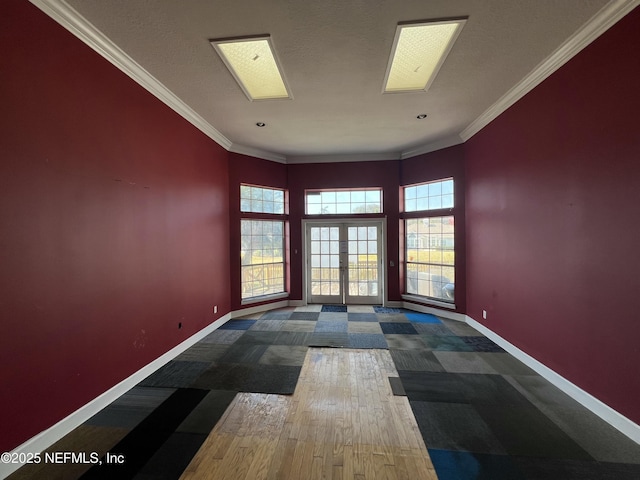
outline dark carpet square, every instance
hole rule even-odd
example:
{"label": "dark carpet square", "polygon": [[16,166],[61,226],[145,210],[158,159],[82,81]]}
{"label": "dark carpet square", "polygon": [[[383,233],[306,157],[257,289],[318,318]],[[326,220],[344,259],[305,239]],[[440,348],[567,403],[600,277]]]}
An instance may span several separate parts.
{"label": "dark carpet square", "polygon": [[231,345],[225,354],[219,359],[218,364],[233,363],[241,364],[239,363],[253,364],[257,363],[266,350],[269,345],[241,344],[237,342],[235,344]]}
{"label": "dark carpet square", "polygon": [[173,388],[145,387],[140,386],[136,386],[114,401],[87,421],[87,425],[133,429],[137,425],[172,394],[177,390]]}
{"label": "dark carpet square", "polygon": [[406,396],[406,393],[402,384],[401,378],[397,377],[388,377],[391,389],[394,396]]}
{"label": "dark carpet square", "polygon": [[603,480],[607,479],[614,480],[639,479],[640,471],[636,472],[636,476],[632,477],[617,476],[608,476],[601,471],[597,462],[593,461],[585,461],[564,459],[523,457],[511,457],[514,462],[527,480]]}
{"label": "dark carpet square", "polygon": [[211,367],[201,374],[199,378],[193,383],[196,388],[212,390],[242,391],[245,381],[253,374],[252,367],[255,365],[245,364],[219,364]]}
{"label": "dark carpet square", "polygon": [[348,313],[348,322],[377,322],[378,318],[375,313]]}
{"label": "dark carpet square", "polygon": [[309,347],[303,346],[279,345],[270,345],[267,349],[263,356],[261,358],[259,363],[270,365],[279,365],[302,366]]}
{"label": "dark carpet square", "polygon": [[434,449],[429,448],[428,450],[437,475],[439,480],[524,480],[524,478],[510,457],[505,455],[493,455],[459,451],[454,451]]}
{"label": "dark carpet square", "polygon": [[218,328],[221,330],[247,330],[256,323],[257,320],[233,319]]}
{"label": "dark carpet square", "polygon": [[408,311],[402,308],[385,307],[379,306],[374,306],[373,308],[375,313],[404,313]]}
{"label": "dark carpet square", "polygon": [[464,373],[460,373],[459,376],[462,380],[469,403],[476,405],[517,406],[532,407],[531,402],[507,381],[500,375]]}
{"label": "dark carpet square", "polygon": [[391,323],[381,322],[380,325],[384,334],[416,334],[418,333],[413,326],[409,323]]}
{"label": "dark carpet square", "polygon": [[252,372],[242,385],[242,391],[255,393],[278,394],[288,395],[293,394],[301,371],[301,366],[269,365],[259,364],[253,368]]}
{"label": "dark carpet square", "polygon": [[291,345],[308,346],[311,339],[312,333],[307,332],[291,331],[281,331],[277,336],[274,341],[274,345]]}
{"label": "dark carpet square", "polygon": [[473,347],[467,344],[458,337],[456,336],[439,336],[422,334],[421,337],[429,349],[436,351],[457,351],[468,352],[473,351]]}
{"label": "dark carpet square", "polygon": [[440,319],[434,315],[425,313],[405,313],[406,317],[408,318],[410,322],[421,323],[438,324],[442,323]]}
{"label": "dark carpet square", "polygon": [[323,305],[321,311],[324,312],[347,312],[347,306],[345,305]]}
{"label": "dark carpet square", "polygon": [[391,349],[390,352],[397,370],[421,371],[432,372],[444,372],[445,370],[439,362],[432,352],[424,350],[408,349]]}
{"label": "dark carpet square", "polygon": [[347,333],[337,332],[315,332],[311,334],[309,342],[309,346],[316,347],[347,347],[349,343],[349,338]]}
{"label": "dark carpet square", "polygon": [[315,332],[339,332],[346,333],[348,328],[348,323],[339,321],[328,321],[318,320],[315,325]]}
{"label": "dark carpet square", "polygon": [[139,386],[156,387],[162,387],[185,388],[192,386],[193,382],[210,366],[210,362],[178,361],[171,361],[138,384]]}
{"label": "dark carpet square", "polygon": [[457,338],[459,338],[468,345],[472,347],[473,351],[488,352],[506,352],[504,350],[488,338],[479,336],[461,336]]}
{"label": "dark carpet square", "polygon": [[398,370],[398,372],[409,400],[413,401],[442,402],[467,403],[464,386],[458,375],[449,373],[431,372],[423,372]]}
{"label": "dark carpet square", "polygon": [[491,429],[510,455],[539,457],[560,458],[580,460],[594,460],[591,456],[538,409],[532,406],[474,405],[478,412]]}
{"label": "dark carpet square", "polygon": [[275,340],[277,336],[280,332],[270,331],[260,331],[248,330],[236,341],[235,345],[245,344],[264,345],[271,345]]}
{"label": "dark carpet square", "polygon": [[210,390],[203,399],[191,412],[179,426],[176,431],[184,433],[201,434],[208,435],[224,413],[235,397],[237,393],[236,391],[218,390]]}
{"label": "dark carpet square", "polygon": [[230,346],[204,342],[199,342],[192,346],[174,359],[177,361],[190,361],[210,363],[222,357],[229,347]]}
{"label": "dark carpet square", "polygon": [[419,334],[423,334],[435,336],[456,336],[453,332],[443,324],[427,323],[413,323],[414,327]]}
{"label": "dark carpet square", "polygon": [[174,432],[167,440],[156,452],[137,474],[134,479],[139,480],[151,479],[155,480],[174,480],[179,478],[187,467],[206,439],[208,434],[196,434],[192,433]]}
{"label": "dark carpet square", "polygon": [[426,345],[418,335],[385,334],[385,338],[389,347],[395,349],[426,349]]}
{"label": "dark carpet square", "polygon": [[385,339],[384,335],[380,334],[362,333],[348,333],[348,348],[375,349],[387,349],[388,347],[387,343]]}
{"label": "dark carpet square", "polygon": [[295,311],[290,315],[289,319],[292,320],[300,320],[317,321],[320,314],[320,312],[315,312]]}
{"label": "dark carpet square", "polygon": [[411,401],[410,404],[426,445],[430,448],[450,450],[460,450],[478,453],[493,454],[506,454],[506,451],[473,406],[464,404]]}

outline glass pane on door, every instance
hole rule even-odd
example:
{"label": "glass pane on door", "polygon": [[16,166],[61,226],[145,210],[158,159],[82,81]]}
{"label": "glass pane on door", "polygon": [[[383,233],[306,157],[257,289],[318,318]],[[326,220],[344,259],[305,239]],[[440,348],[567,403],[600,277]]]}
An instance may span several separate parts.
{"label": "glass pane on door", "polygon": [[378,230],[377,226],[349,226],[348,229],[348,295],[351,297],[379,297],[379,285]]}
{"label": "glass pane on door", "polygon": [[[340,231],[340,226],[324,226],[318,227],[312,226],[310,229],[310,266],[311,270],[310,281],[310,292],[312,297],[319,296],[325,297],[330,296],[336,296],[335,302],[341,302],[340,273],[340,253],[339,249]],[[330,301],[330,299],[323,299],[323,301]]]}

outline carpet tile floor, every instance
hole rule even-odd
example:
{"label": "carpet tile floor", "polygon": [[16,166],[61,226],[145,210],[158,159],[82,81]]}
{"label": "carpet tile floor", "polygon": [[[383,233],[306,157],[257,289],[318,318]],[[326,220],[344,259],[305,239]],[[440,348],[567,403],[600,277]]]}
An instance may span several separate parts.
{"label": "carpet tile floor", "polygon": [[407,397],[440,480],[543,480],[640,479],[640,446],[594,415],[487,338],[464,323],[397,308],[358,306],[309,305],[304,307],[280,309],[231,320],[175,358],[47,450],[124,454],[126,461],[123,465],[27,465],[14,473],[8,479],[112,479],[161,480],[178,479],[238,392],[293,394],[307,350],[310,346],[367,349],[388,349],[399,375],[388,379],[393,394]]}

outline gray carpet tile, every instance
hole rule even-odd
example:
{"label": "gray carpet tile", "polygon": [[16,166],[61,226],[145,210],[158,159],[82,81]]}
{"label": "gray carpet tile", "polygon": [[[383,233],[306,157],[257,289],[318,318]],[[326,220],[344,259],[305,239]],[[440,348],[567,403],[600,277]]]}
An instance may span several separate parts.
{"label": "gray carpet tile", "polygon": [[211,390],[204,398],[192,411],[179,426],[176,431],[180,432],[200,434],[208,435],[236,396],[237,392],[225,390]]}
{"label": "gray carpet tile", "polygon": [[288,320],[294,312],[294,310],[272,310],[261,314],[258,318],[261,320]]}
{"label": "gray carpet tile", "polygon": [[93,416],[85,423],[88,425],[132,429],[136,426],[172,394],[177,390],[173,388],[148,387],[136,386],[114,401],[109,405]]}
{"label": "gray carpet tile", "polygon": [[562,406],[570,408],[582,408],[577,402],[547,380],[539,375],[503,375],[504,378],[515,388],[537,406],[548,405],[553,405]]}
{"label": "gray carpet tile", "polygon": [[442,402],[467,403],[467,398],[465,392],[464,385],[457,374],[430,372],[404,371],[398,371],[409,400],[433,402]]}
{"label": "gray carpet tile", "polygon": [[346,323],[348,320],[348,312],[321,312],[318,318],[318,321],[323,321],[342,322]]}
{"label": "gray carpet tile", "polygon": [[315,326],[316,322],[312,322],[303,320],[289,320],[284,323],[280,329],[280,331],[303,332],[312,332],[315,330]]}
{"label": "gray carpet tile", "polygon": [[473,348],[473,351],[484,352],[504,352],[504,350],[488,338],[479,336],[459,336],[460,339]]}
{"label": "gray carpet tile", "polygon": [[172,480],[180,477],[207,437],[207,434],[202,434],[179,432],[174,432],[138,472],[133,478],[135,480]]}
{"label": "gray carpet tile", "polygon": [[533,406],[487,405],[474,405],[478,412],[510,455],[571,459],[580,460],[594,460],[589,454],[539,410]]}
{"label": "gray carpet tile", "polygon": [[636,443],[593,413],[582,407],[561,407],[556,405],[542,407],[541,410],[558,426],[574,440],[595,459],[602,462],[609,462],[635,464],[640,465],[640,445]]}
{"label": "gray carpet tile", "polygon": [[267,349],[259,361],[260,364],[277,365],[302,366],[309,347],[303,346],[277,345],[270,345]]}
{"label": "gray carpet tile", "polygon": [[421,371],[432,372],[444,372],[444,369],[432,352],[424,350],[413,350],[391,349],[390,352],[397,370]]}
{"label": "gray carpet tile", "polygon": [[318,347],[347,347],[349,344],[349,338],[347,332],[315,332],[311,334],[309,341],[309,346]]}
{"label": "gray carpet tile", "polygon": [[220,330],[218,329],[213,332],[202,339],[201,342],[207,343],[226,344],[231,344],[235,342],[238,338],[244,334],[244,331],[238,330]]}
{"label": "gray carpet tile", "polygon": [[236,345],[244,344],[243,345],[249,344],[258,345],[272,345],[280,331],[258,331],[248,330],[236,341]]}
{"label": "gray carpet tile", "polygon": [[377,322],[367,322],[363,321],[361,322],[357,321],[353,322],[351,320],[348,324],[348,333],[363,333],[378,334],[382,334],[382,330],[380,326]]}
{"label": "gray carpet tile", "polygon": [[384,334],[387,341],[389,348],[398,349],[425,349],[426,345],[422,339],[418,335],[395,334]]}
{"label": "gray carpet tile", "polygon": [[219,344],[200,342],[191,347],[175,358],[176,361],[188,361],[205,362],[210,363],[219,359],[228,349],[231,346],[227,344]]}
{"label": "gray carpet tile", "polygon": [[484,361],[494,368],[499,374],[508,375],[532,375],[537,376],[538,374],[523,363],[511,355],[507,353],[478,352],[478,356]]}
{"label": "gray carpet tile", "polygon": [[460,450],[478,453],[506,454],[506,450],[473,406],[465,404],[411,401],[411,407],[425,442],[431,448],[453,450]]}
{"label": "gray carpet tile", "polygon": [[436,351],[473,351],[473,348],[456,336],[443,336],[421,335],[421,337],[429,349]]}
{"label": "gray carpet tile", "polygon": [[252,373],[252,364],[218,364],[212,366],[200,375],[193,385],[193,388],[214,390],[241,391],[246,380]]}
{"label": "gray carpet tile", "polygon": [[348,322],[378,322],[378,316],[374,313],[352,312],[354,313],[348,312]]}
{"label": "gray carpet tile", "polygon": [[328,321],[320,319],[315,324],[315,332],[338,332],[347,333],[348,325],[346,321],[342,322],[343,321]]}
{"label": "gray carpet tile", "polygon": [[295,310],[290,316],[289,319],[294,320],[296,320],[317,321],[320,314],[320,312],[313,312],[299,311]]}
{"label": "gray carpet tile", "polygon": [[640,466],[636,465],[602,463],[594,461],[586,461],[566,459],[523,457],[515,457],[511,458],[526,480],[636,480],[640,478]]}
{"label": "gray carpet tile", "polygon": [[495,369],[481,359],[476,352],[435,351],[432,352],[447,372],[454,373],[496,374]]}
{"label": "gray carpet tile", "polygon": [[289,331],[281,331],[275,339],[274,344],[279,345],[291,345],[308,346],[311,339],[312,333],[305,332]]}
{"label": "gray carpet tile", "polygon": [[266,319],[268,320],[260,319],[248,330],[251,331],[280,331],[285,324],[286,320],[274,320]]}
{"label": "gray carpet tile", "polygon": [[159,369],[144,380],[138,385],[142,386],[155,387],[187,388],[192,386],[194,382],[206,369],[210,367],[210,362],[184,361],[172,361]]}
{"label": "gray carpet tile", "polygon": [[447,327],[443,324],[431,323],[418,323],[412,322],[412,324],[416,330],[420,334],[434,335],[445,336],[451,336],[455,334]]}
{"label": "gray carpet tile", "polygon": [[469,403],[477,405],[516,406],[533,407],[530,401],[500,375],[476,374],[461,373],[457,375],[461,380],[464,386],[464,391]]}
{"label": "gray carpet tile", "polygon": [[474,329],[474,328],[463,322],[439,317],[441,321],[453,334],[461,336],[484,336],[483,334]]}
{"label": "gray carpet tile", "polygon": [[393,395],[398,396],[406,396],[406,393],[402,384],[401,378],[397,377],[389,377],[388,376],[390,385]]}
{"label": "gray carpet tile", "polygon": [[348,333],[348,348],[354,348],[369,349],[373,348],[382,349],[386,349],[388,348],[385,337],[381,334],[359,333]]}
{"label": "gray carpet tile", "polygon": [[258,362],[266,350],[269,345],[263,344],[241,344],[237,342],[235,344],[231,345],[225,354],[218,361],[219,364],[230,363],[237,363],[254,364]]}
{"label": "gray carpet tile", "polygon": [[289,395],[293,394],[301,371],[301,366],[275,365],[270,365],[260,364],[254,366],[250,374],[243,383],[241,391],[246,392]]}
{"label": "gray carpet tile", "polygon": [[376,313],[377,321],[381,323],[409,323],[408,317],[402,313]]}

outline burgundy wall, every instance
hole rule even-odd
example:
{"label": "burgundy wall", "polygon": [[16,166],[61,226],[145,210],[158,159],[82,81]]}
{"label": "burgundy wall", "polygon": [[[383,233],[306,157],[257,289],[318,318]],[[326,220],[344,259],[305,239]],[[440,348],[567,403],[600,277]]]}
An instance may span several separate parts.
{"label": "burgundy wall", "polygon": [[[455,274],[455,312],[466,313],[466,273],[465,250],[465,170],[464,144],[459,145],[404,160],[400,164],[400,184],[404,186],[412,184],[438,180],[450,177],[454,178],[454,207],[451,211],[455,216],[455,236],[454,240],[456,245]],[[403,245],[400,245],[400,265],[404,261]],[[404,286],[403,273],[405,269],[401,268],[399,285]],[[450,215],[448,209],[442,215]],[[408,217],[421,215],[407,214]]]}
{"label": "burgundy wall", "polygon": [[[640,222],[640,141],[638,117],[640,110],[640,63],[637,59],[637,47],[640,43],[640,8],[635,10],[465,144],[467,168],[467,313],[557,372],[634,421],[640,423],[639,326]],[[487,321],[482,320],[482,309],[489,311]]]}
{"label": "burgundy wall", "polygon": [[[303,236],[301,228],[302,219],[306,218],[304,212],[304,189],[358,188],[373,187],[383,187],[383,206],[384,214],[387,218],[387,283],[389,300],[401,300],[398,279],[398,245],[399,241],[398,222],[398,209],[399,161],[372,161],[371,162],[300,164],[287,165],[290,197],[291,285],[290,299],[299,300],[303,298],[302,260],[302,248]],[[394,262],[394,267],[388,267],[390,261]]]}
{"label": "burgundy wall", "polygon": [[[235,153],[229,153],[229,197],[230,219],[230,247],[231,269],[230,281],[231,297],[231,310],[238,310],[248,307],[241,304],[241,280],[240,251],[241,247],[240,236],[240,184],[246,184],[276,188],[287,189],[287,169],[286,165]],[[270,302],[259,302],[249,305],[254,306]],[[273,218],[273,216],[264,215],[264,218]],[[261,218],[261,215],[254,215],[255,218]]]}
{"label": "burgundy wall", "polygon": [[[34,7],[23,0],[4,1],[0,24],[0,96],[3,105],[0,120],[0,301],[2,320],[0,348],[0,451],[8,451],[66,416],[230,310],[229,267],[228,159],[225,151]],[[217,316],[212,315],[212,304],[220,306]]]}

